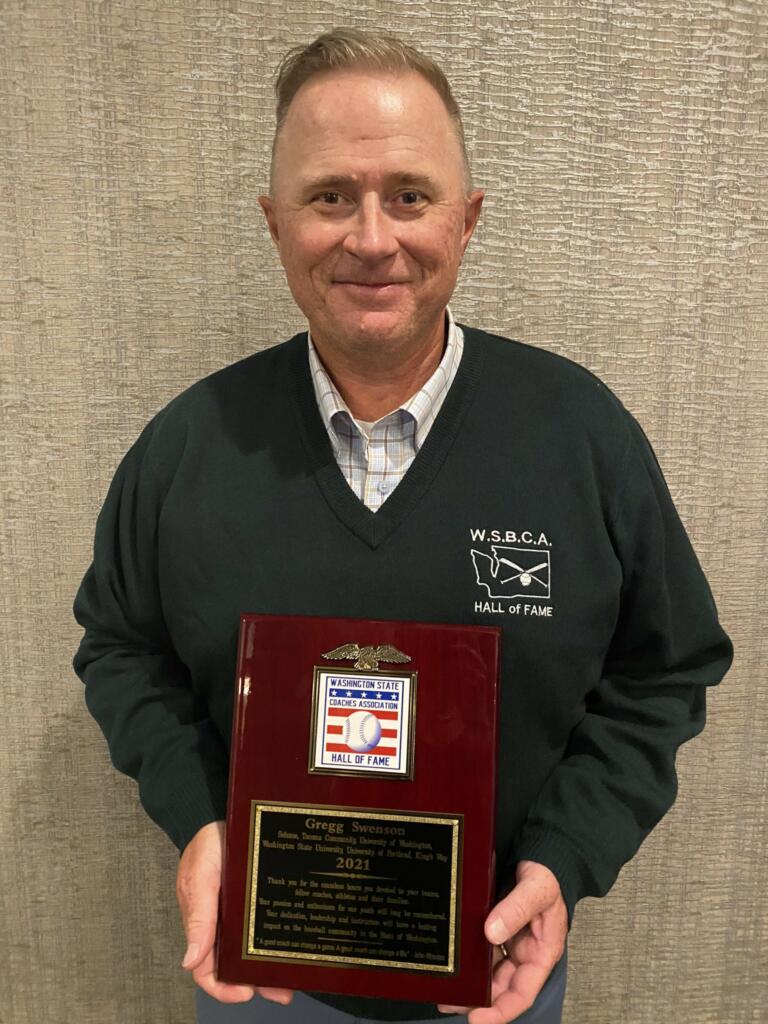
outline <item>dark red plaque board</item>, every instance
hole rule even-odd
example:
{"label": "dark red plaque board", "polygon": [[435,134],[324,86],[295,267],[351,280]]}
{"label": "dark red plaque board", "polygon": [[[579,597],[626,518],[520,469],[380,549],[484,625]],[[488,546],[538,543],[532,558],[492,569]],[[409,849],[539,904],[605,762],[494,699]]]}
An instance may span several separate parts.
{"label": "dark red plaque board", "polygon": [[492,950],[482,930],[494,896],[495,872],[494,846],[499,629],[488,627],[353,619],[245,614],[241,615],[228,797],[227,837],[220,910],[217,969],[220,980],[295,989],[472,1006],[489,1003]]}

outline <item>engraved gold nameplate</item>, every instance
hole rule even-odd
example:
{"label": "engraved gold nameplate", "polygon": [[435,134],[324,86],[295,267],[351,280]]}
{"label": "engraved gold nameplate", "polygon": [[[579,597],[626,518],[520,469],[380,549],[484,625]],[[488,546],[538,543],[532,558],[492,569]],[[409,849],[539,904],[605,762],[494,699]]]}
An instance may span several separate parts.
{"label": "engraved gold nameplate", "polygon": [[328,965],[348,965],[454,973],[457,961],[457,922],[462,816],[390,813],[375,809],[308,806],[253,801],[248,876],[246,925],[243,937],[243,959],[299,960]]}

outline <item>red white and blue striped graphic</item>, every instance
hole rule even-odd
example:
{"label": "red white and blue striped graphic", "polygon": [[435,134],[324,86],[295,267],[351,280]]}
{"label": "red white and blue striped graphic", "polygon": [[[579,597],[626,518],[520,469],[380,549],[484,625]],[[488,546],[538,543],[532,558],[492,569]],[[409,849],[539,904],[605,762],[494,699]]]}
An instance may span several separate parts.
{"label": "red white and blue striped graphic", "polygon": [[[351,771],[407,774],[410,718],[411,675],[369,675],[363,671],[347,673],[334,669],[316,671],[316,680],[313,767],[343,772]],[[376,745],[366,746],[365,739]],[[353,714],[356,719],[347,722]],[[376,722],[367,716],[375,716]]]}
{"label": "red white and blue striped graphic", "polygon": [[399,692],[333,687],[329,690],[329,702],[333,705],[328,708],[326,720],[326,734],[325,751],[330,752],[349,752],[352,748],[343,742],[344,728],[344,720],[355,711],[367,711],[372,714],[379,720],[381,727],[381,736],[378,744],[367,753],[396,758],[398,752],[397,743],[399,737],[401,700]]}

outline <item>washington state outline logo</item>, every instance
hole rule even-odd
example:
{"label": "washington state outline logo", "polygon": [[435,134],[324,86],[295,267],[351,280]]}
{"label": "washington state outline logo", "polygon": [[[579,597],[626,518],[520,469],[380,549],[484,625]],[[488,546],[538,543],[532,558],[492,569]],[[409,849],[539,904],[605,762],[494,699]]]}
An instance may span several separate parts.
{"label": "washington state outline logo", "polygon": [[550,599],[550,553],[539,549],[529,549],[498,545],[491,545],[492,556],[473,549],[471,551],[478,585],[486,588],[489,598],[500,599],[512,599],[518,597]]}

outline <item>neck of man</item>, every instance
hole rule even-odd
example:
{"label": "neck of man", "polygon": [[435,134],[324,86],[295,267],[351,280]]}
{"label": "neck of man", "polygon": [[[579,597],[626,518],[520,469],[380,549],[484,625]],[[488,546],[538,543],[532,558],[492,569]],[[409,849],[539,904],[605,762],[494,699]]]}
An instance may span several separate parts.
{"label": "neck of man", "polygon": [[321,336],[312,331],[312,341],[326,371],[354,417],[365,422],[374,422],[401,406],[421,388],[436,370],[443,356],[447,339],[448,321],[444,311],[434,330],[415,346],[409,346],[406,352],[383,352],[380,348],[362,349],[353,353],[343,352],[327,344]]}

